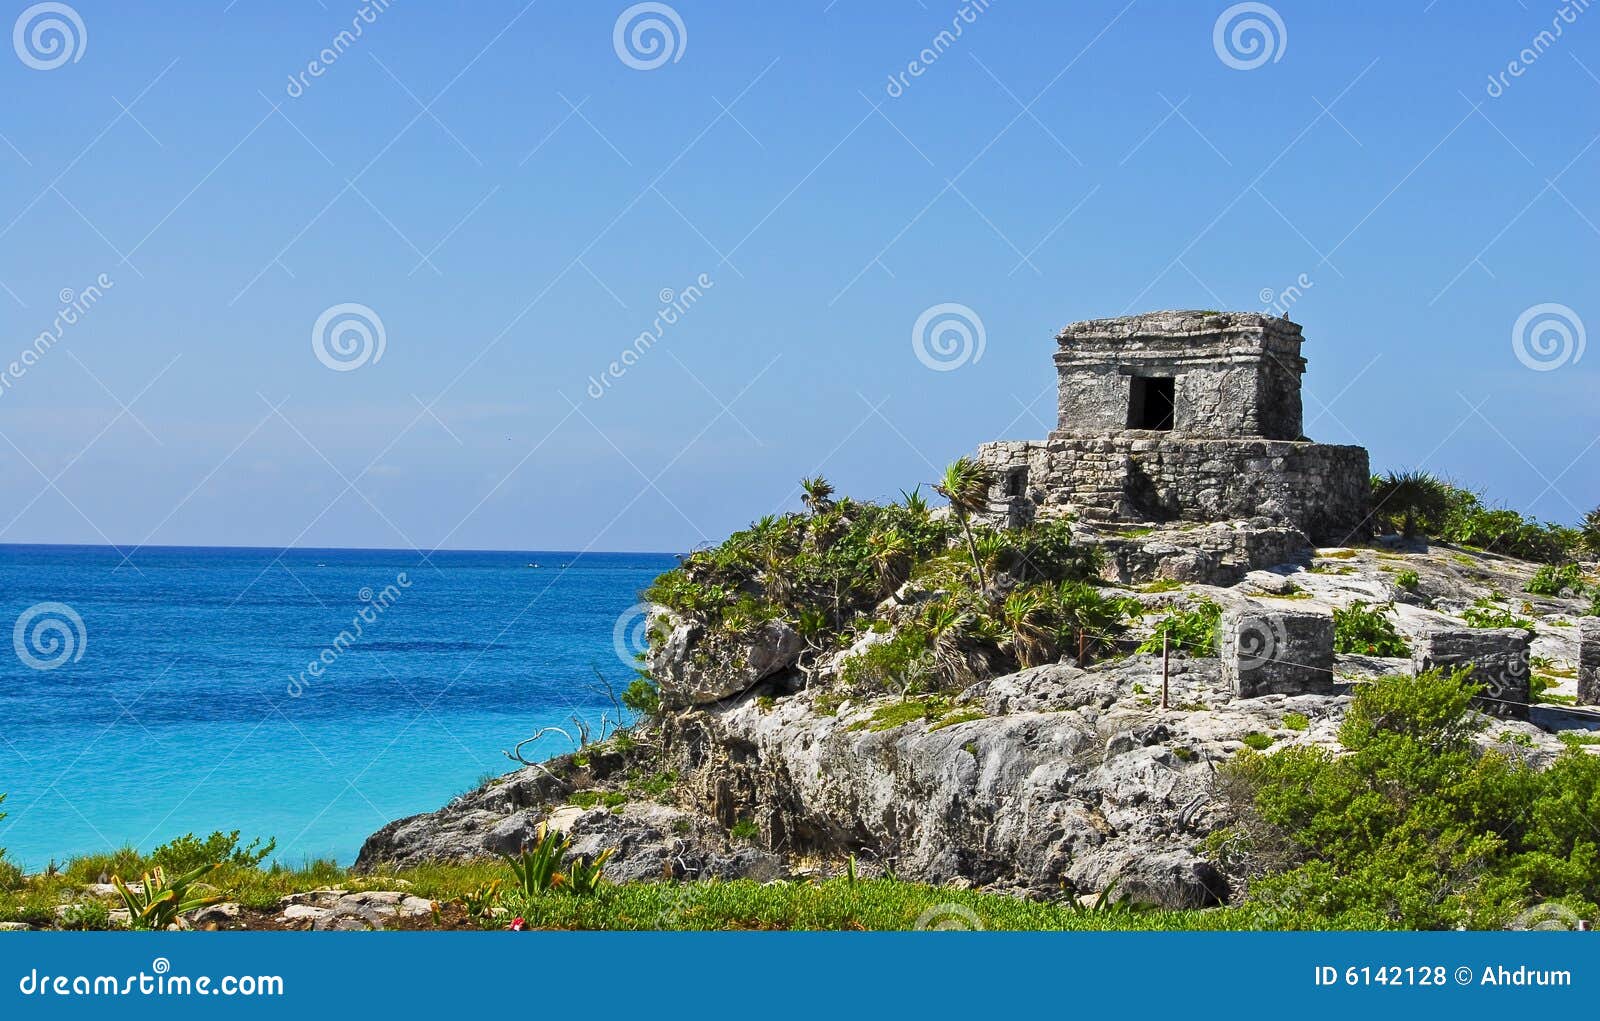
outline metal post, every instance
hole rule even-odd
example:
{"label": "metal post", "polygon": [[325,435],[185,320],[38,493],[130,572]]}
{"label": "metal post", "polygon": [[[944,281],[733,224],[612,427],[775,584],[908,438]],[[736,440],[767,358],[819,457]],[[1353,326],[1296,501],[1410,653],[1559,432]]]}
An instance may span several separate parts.
{"label": "metal post", "polygon": [[1168,633],[1163,632],[1163,656],[1162,660],[1163,666],[1163,676],[1161,692],[1161,708],[1165,711],[1169,706],[1169,645],[1170,637]]}

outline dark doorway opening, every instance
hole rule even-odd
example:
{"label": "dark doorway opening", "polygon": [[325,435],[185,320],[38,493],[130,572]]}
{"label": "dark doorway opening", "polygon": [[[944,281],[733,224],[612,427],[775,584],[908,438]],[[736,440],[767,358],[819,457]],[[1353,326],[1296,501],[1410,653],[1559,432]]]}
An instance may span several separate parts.
{"label": "dark doorway opening", "polygon": [[1132,377],[1131,388],[1128,427],[1134,429],[1167,431],[1173,428],[1175,404],[1175,377]]}
{"label": "dark doorway opening", "polygon": [[1028,473],[1026,468],[1019,468],[1011,471],[1006,478],[1006,496],[1010,498],[1022,497],[1026,492]]}

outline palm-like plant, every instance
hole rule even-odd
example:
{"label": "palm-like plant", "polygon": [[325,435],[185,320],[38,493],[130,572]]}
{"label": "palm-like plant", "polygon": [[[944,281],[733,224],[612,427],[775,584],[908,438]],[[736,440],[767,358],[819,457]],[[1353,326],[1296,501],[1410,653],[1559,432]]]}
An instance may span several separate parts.
{"label": "palm-like plant", "polygon": [[1591,555],[1600,555],[1600,507],[1596,507],[1585,516],[1579,528],[1579,535],[1580,543],[1584,550]]}
{"label": "palm-like plant", "polygon": [[1045,589],[1035,588],[1017,589],[1008,594],[1001,608],[1001,618],[1008,634],[1004,644],[1024,669],[1052,662],[1057,656],[1057,634],[1048,594]]}
{"label": "palm-like plant", "polygon": [[1082,582],[1068,581],[1060,584],[1053,592],[1052,607],[1062,637],[1076,647],[1078,665],[1085,666],[1098,652],[1110,648],[1126,628],[1124,607],[1120,601],[1104,597],[1093,587]]}
{"label": "palm-like plant", "polygon": [[1399,518],[1403,536],[1408,539],[1416,538],[1424,529],[1437,529],[1442,523],[1451,506],[1452,490],[1450,486],[1431,474],[1419,470],[1399,473],[1391,472],[1383,476],[1374,476],[1373,483],[1374,515],[1380,514],[1391,520]]}
{"label": "palm-like plant", "polygon": [[977,576],[980,589],[987,587],[987,581],[970,525],[970,516],[987,508],[989,490],[994,479],[988,466],[963,456],[947,466],[940,480],[934,484],[935,491],[946,498],[962,527]]}
{"label": "palm-like plant", "polygon": [[802,479],[800,484],[803,491],[803,503],[813,515],[822,513],[833,506],[834,487],[821,474],[813,477]]}
{"label": "palm-like plant", "polygon": [[880,591],[887,593],[895,590],[905,581],[912,558],[911,542],[904,532],[892,528],[873,534],[868,541],[871,559],[876,575]]}

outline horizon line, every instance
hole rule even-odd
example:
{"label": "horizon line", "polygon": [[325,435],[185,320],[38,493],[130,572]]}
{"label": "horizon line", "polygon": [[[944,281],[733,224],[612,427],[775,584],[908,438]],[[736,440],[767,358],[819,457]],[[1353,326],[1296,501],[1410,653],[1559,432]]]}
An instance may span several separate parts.
{"label": "horizon line", "polygon": [[606,550],[514,549],[442,547],[429,550],[401,547],[245,545],[226,544],[208,545],[150,544],[124,547],[106,543],[12,542],[0,542],[0,549],[16,549],[36,548],[103,550],[130,558],[142,551],[220,550],[281,553],[290,552],[360,552],[408,554],[429,557],[444,553],[558,554],[577,558],[594,555],[683,556],[681,552],[644,550]]}

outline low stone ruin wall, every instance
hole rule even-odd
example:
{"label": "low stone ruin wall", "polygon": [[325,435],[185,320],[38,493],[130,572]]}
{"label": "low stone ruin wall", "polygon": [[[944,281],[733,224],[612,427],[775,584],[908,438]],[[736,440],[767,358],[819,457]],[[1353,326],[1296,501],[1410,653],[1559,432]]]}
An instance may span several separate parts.
{"label": "low stone ruin wall", "polygon": [[1473,681],[1484,687],[1478,702],[1484,713],[1527,720],[1530,697],[1529,651],[1531,639],[1527,632],[1518,628],[1495,629],[1460,628],[1434,631],[1417,640],[1413,647],[1413,666],[1417,673],[1430,669],[1455,669],[1471,665]]}
{"label": "low stone ruin wall", "polygon": [[1274,694],[1330,694],[1337,690],[1334,674],[1334,627],[1331,613],[1311,611],[1286,611],[1263,607],[1248,607],[1229,611],[1221,622],[1223,675],[1236,697],[1245,698]]}
{"label": "low stone ruin wall", "polygon": [[1320,545],[1336,545],[1367,536],[1371,470],[1365,448],[1278,440],[1157,438],[1075,438],[1056,435],[1045,441],[991,443],[980,447],[978,458],[994,470],[997,481],[991,495],[997,517],[1017,525],[1032,517],[1071,513],[1084,518],[1150,522],[1192,521],[1199,522],[1260,519],[1296,527]]}

